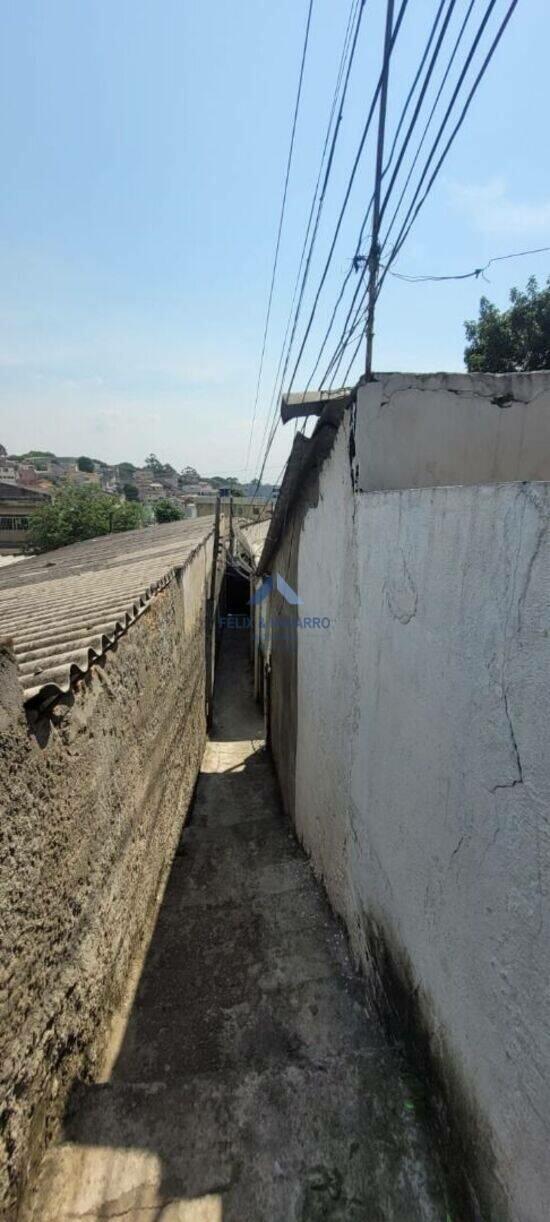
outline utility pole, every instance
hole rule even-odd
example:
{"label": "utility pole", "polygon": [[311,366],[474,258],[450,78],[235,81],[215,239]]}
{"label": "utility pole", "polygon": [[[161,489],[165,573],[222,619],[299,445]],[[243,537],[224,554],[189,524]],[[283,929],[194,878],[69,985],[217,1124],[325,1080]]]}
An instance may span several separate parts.
{"label": "utility pole", "polygon": [[366,378],[370,379],[372,371],[372,361],[374,330],[374,316],[380,255],[379,233],[380,227],[380,210],[388,88],[389,71],[392,47],[394,0],[387,0],[386,20],[379,114],[377,151],[373,211],[373,224],[371,245],[368,259],[369,273],[367,320],[366,336],[367,340],[366,355]]}
{"label": "utility pole", "polygon": [[230,492],[229,501],[229,551],[230,555],[234,555],[234,536],[233,515],[234,511],[233,502],[233,496]]}

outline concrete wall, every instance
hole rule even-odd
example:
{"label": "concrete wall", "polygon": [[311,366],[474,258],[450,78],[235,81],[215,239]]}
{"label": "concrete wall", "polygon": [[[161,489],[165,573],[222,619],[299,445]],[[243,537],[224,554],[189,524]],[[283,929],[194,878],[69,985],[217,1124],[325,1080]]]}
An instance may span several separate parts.
{"label": "concrete wall", "polygon": [[132,958],[150,931],[199,768],[205,740],[205,661],[204,606],[209,586],[212,540],[201,548],[78,688],[54,707],[50,717],[30,726],[24,713],[15,670],[8,648],[1,651],[0,697],[1,847],[0,876],[3,928],[0,968],[2,1106],[0,1214],[11,1218],[24,1185],[56,1123],[71,1084],[77,1076],[95,1075],[110,1013],[121,999]]}
{"label": "concrete wall", "polygon": [[426,375],[382,374],[358,391],[356,443],[358,486],[363,491],[384,489],[548,479],[550,475],[550,372],[525,374],[430,374]]}
{"label": "concrete wall", "polygon": [[242,522],[238,522],[238,528],[246,541],[250,550],[250,554],[256,563],[259,559],[266,539],[270,524],[270,518],[266,517],[264,520],[247,525]]}
{"label": "concrete wall", "polygon": [[338,912],[345,920],[354,950],[366,973],[372,999],[389,1019],[397,1017],[434,1072],[434,1092],[453,1122],[457,1156],[471,1182],[469,1214],[497,1221],[544,1222],[550,1191],[550,993],[549,893],[550,725],[550,486],[546,483],[504,484],[357,493],[353,488],[361,403],[354,423],[348,415],[321,473],[310,508],[295,507],[273,565],[305,599],[299,615],[330,618],[327,633],[295,629],[293,650],[273,633],[270,659],[272,746],[286,806]]}

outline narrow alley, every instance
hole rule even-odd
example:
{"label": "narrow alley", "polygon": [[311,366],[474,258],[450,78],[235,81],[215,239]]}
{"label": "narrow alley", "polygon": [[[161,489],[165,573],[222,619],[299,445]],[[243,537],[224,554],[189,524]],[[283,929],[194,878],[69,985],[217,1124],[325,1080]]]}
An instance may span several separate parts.
{"label": "narrow alley", "polygon": [[435,1222],[459,1222],[447,1199],[443,1175],[397,1056],[365,1009],[363,986],[348,957],[345,938],[280,807],[276,783],[263,738],[263,722],[251,692],[247,632],[225,631],[217,676],[214,724],[202,765],[192,811],[180,841],[153,936],[139,973],[132,1003],[114,1031],[110,1066],[102,1083],[78,1085],[72,1096],[64,1124],[64,1140],[48,1150],[26,1217],[39,1222],[118,1218],[178,1222]]}

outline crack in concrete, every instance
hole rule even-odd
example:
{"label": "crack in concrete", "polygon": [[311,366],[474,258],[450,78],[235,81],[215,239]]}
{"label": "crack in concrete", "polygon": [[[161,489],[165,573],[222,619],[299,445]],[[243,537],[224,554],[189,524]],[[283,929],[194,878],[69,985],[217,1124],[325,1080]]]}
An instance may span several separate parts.
{"label": "crack in concrete", "polygon": [[[446,384],[443,380],[439,386],[419,386],[420,379],[415,379],[398,387],[387,395],[382,394],[380,408],[387,406],[396,395],[407,393],[412,390],[416,391],[420,388],[423,395],[429,394],[433,395],[452,394],[460,398],[488,400],[493,404],[504,410],[513,405],[522,406],[529,406],[535,402],[543,395],[548,394],[548,387],[543,387],[531,396],[523,397],[515,387],[514,393],[505,393],[501,395],[495,395],[493,387],[489,385],[485,386],[477,381],[473,384],[472,375],[469,375],[471,381],[464,389]],[[493,381],[495,375],[488,375]]]}
{"label": "crack in concrete", "polygon": [[544,512],[537,498],[525,488],[522,488],[522,494],[530,504],[534,506],[539,516],[539,526],[536,540],[534,548],[528,564],[522,590],[518,599],[517,619],[518,633],[522,630],[524,608],[530,584],[534,566],[538,558],[542,544],[548,528],[548,515],[544,516]]}
{"label": "crack in concrete", "polygon": [[466,837],[465,833],[461,835],[457,844],[451,855],[450,861],[452,861],[457,854],[460,850],[463,844]]}
{"label": "crack in concrete", "polygon": [[403,582],[401,588],[397,588],[394,584],[384,586],[387,602],[390,612],[394,618],[404,625],[408,624],[416,615],[418,603],[418,593],[402,551],[401,558],[403,573]]}
{"label": "crack in concrete", "polygon": [[523,770],[518,744],[511,716],[509,705],[508,692],[504,689],[503,699],[504,707],[509,729],[511,743],[518,775],[513,781],[500,783],[491,787],[491,792],[494,793],[500,790],[514,788],[524,783]]}

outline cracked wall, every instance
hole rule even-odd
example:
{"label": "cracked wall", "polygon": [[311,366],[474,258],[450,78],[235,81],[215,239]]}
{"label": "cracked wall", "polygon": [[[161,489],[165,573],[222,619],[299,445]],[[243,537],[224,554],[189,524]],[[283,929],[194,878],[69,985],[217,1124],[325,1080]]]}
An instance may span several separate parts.
{"label": "cracked wall", "polygon": [[372,382],[359,388],[355,443],[358,487],[363,491],[545,479],[550,475],[550,372],[523,374],[381,374]]}
{"label": "cracked wall", "polygon": [[[295,633],[297,719],[287,710],[288,724],[296,724],[294,795],[287,806],[333,904],[346,923],[353,946],[378,999],[391,982],[375,978],[381,958],[375,944],[381,939],[407,994],[406,1012],[414,1010],[463,1138],[461,1153],[486,1219],[544,1222],[550,1191],[550,998],[549,994],[550,782],[550,486],[546,483],[507,483],[353,493],[350,477],[351,430],[349,413],[319,477],[317,505],[288,519],[298,544],[295,584],[305,604],[300,613],[331,617],[329,634]],[[289,666],[289,654],[272,638],[272,686]],[[285,539],[272,567],[285,574]],[[276,758],[277,770],[286,777],[289,758]]]}
{"label": "cracked wall", "polygon": [[152,602],[144,614],[65,699],[35,725],[27,723],[13,659],[8,648],[0,649],[0,765],[2,770],[0,876],[3,929],[0,952],[1,1054],[0,1163],[0,1216],[14,1218],[25,1185],[54,1129],[74,1080],[96,1075],[110,1016],[123,994],[131,961],[150,932],[195,782],[205,744],[205,608],[212,554],[211,538]]}

